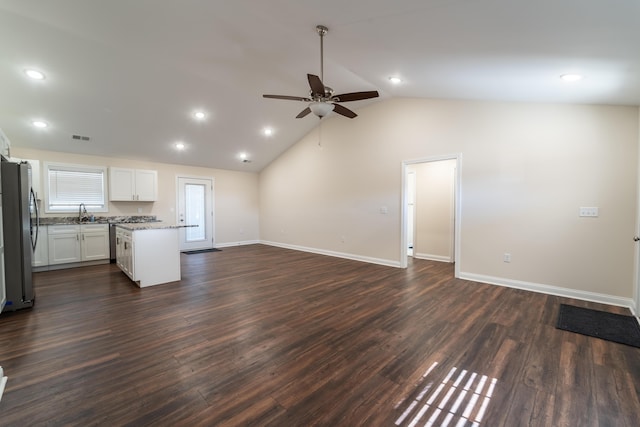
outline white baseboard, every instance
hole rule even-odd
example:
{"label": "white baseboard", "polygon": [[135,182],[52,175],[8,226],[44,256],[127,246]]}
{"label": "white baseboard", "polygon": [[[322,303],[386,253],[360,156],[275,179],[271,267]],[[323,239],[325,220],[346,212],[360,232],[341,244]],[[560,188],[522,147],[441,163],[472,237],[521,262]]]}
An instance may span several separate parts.
{"label": "white baseboard", "polygon": [[306,252],[330,256],[364,262],[393,267],[401,267],[400,263],[396,261],[363,256],[339,252],[301,246],[268,241],[260,241],[260,243],[267,245]]}
{"label": "white baseboard", "polygon": [[461,272],[458,278],[484,283],[531,291],[563,297],[572,298],[605,304],[626,307],[634,312],[634,304],[632,299],[605,294],[560,287],[550,285],[528,282],[470,273],[465,273]]}
{"label": "white baseboard", "polygon": [[[638,308],[633,299],[611,295],[573,289],[544,284],[516,280],[470,273],[460,272],[459,278],[467,280],[535,292],[611,305],[629,308],[639,322]],[[253,244],[261,244],[317,254],[387,266],[401,268],[400,262],[339,252],[263,240],[255,241],[238,242],[219,244],[215,247],[226,247]],[[452,262],[446,257],[440,257],[423,254],[415,254],[416,258],[447,262]]]}
{"label": "white baseboard", "polygon": [[248,240],[246,241],[229,242],[223,243],[216,243],[215,247],[218,248],[231,247],[247,245],[256,244],[262,243],[258,240]]}
{"label": "white baseboard", "polygon": [[429,260],[434,261],[451,263],[452,261],[450,257],[438,255],[429,254],[421,253],[414,253],[413,257],[418,259]]}

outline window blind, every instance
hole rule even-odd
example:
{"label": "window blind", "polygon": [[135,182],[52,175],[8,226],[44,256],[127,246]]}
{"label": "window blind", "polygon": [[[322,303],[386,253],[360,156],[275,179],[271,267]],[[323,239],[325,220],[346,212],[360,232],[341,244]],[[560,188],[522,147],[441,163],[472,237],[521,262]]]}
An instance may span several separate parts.
{"label": "window blind", "polygon": [[87,209],[101,210],[105,208],[105,172],[104,168],[96,168],[56,165],[48,165],[48,211],[75,211],[81,203],[84,203]]}

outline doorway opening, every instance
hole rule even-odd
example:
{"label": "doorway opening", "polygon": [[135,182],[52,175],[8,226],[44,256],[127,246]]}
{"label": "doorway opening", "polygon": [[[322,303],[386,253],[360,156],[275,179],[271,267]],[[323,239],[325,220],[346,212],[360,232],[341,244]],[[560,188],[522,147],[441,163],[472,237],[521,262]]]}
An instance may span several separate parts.
{"label": "doorway opening", "polygon": [[179,228],[179,235],[180,241],[179,245],[180,251],[185,251],[214,248],[215,243],[214,234],[213,178],[177,177],[177,207],[176,211],[177,217],[175,222],[179,225],[187,225],[191,227]]}
{"label": "doorway opening", "polygon": [[460,178],[460,155],[456,154],[406,161],[402,162],[402,192],[401,267],[406,268],[408,256],[425,259],[454,263],[456,278],[459,274],[459,245],[460,193],[459,188]]}

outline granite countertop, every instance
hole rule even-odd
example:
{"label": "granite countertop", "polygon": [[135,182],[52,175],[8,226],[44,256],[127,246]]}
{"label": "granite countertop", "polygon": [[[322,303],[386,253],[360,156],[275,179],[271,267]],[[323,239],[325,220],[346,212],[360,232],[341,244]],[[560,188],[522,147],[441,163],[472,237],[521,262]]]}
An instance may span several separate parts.
{"label": "granite countertop", "polygon": [[122,228],[126,230],[133,231],[145,230],[168,229],[174,229],[190,227],[198,227],[198,225],[170,225],[158,223],[119,223],[116,227]]}
{"label": "granite countertop", "polygon": [[90,217],[86,216],[82,218],[81,222],[77,216],[71,217],[48,217],[40,218],[39,225],[54,225],[85,224],[111,224],[134,223],[142,223],[146,224],[151,223],[157,223],[162,222],[155,216],[113,216],[109,217],[105,216],[95,216],[94,221],[90,221]]}

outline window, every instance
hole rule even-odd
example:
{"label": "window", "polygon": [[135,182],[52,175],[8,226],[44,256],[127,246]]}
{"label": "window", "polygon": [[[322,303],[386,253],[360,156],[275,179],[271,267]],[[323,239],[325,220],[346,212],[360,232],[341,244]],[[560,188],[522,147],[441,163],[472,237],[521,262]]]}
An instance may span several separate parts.
{"label": "window", "polygon": [[46,205],[45,210],[48,213],[77,212],[81,203],[85,205],[87,210],[91,212],[108,212],[106,196],[106,167],[63,164],[45,163],[46,181],[45,201]]}

